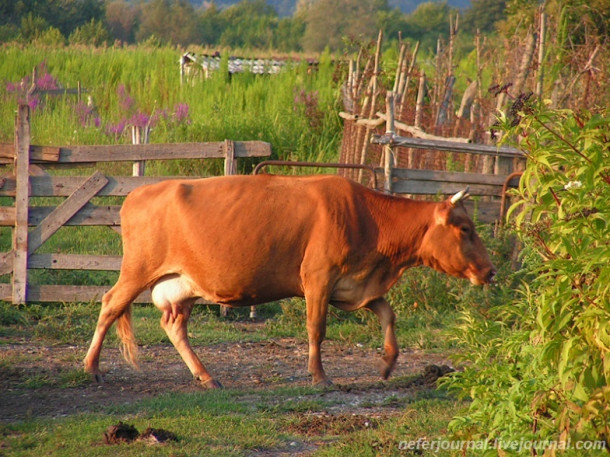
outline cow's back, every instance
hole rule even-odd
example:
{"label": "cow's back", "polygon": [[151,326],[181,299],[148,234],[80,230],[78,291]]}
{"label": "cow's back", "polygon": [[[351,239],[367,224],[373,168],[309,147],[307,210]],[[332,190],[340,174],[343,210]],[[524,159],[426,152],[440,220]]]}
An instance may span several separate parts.
{"label": "cow's back", "polygon": [[136,189],[126,200],[121,212],[123,231],[125,268],[140,271],[150,284],[169,274],[185,274],[201,287],[200,294],[206,298],[222,303],[247,304],[260,303],[289,296],[302,295],[301,272],[303,260],[308,255],[316,262],[328,262],[328,269],[346,255],[346,246],[353,245],[352,237],[362,229],[353,225],[363,224],[358,202],[362,188],[342,178],[326,176],[300,178],[262,175],[209,178],[200,180],[173,180]]}

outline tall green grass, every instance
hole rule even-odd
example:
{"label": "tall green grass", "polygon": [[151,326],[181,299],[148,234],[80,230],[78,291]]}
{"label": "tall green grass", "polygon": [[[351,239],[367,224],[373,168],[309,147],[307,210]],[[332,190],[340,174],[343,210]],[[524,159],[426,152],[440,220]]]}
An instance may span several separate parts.
{"label": "tall green grass", "polygon": [[[93,48],[81,47],[52,48],[37,46],[6,45],[0,49],[0,143],[13,143],[15,115],[18,100],[25,100],[25,93],[33,78],[33,69],[37,70],[36,79],[47,75],[64,88],[76,88],[79,84],[84,90],[81,101],[75,95],[43,96],[31,113],[32,144],[61,146],[95,144],[131,143],[129,124],[120,136],[108,134],[108,127],[127,121],[137,113],[152,115],[161,113],[150,134],[150,143],[209,142],[230,139],[237,141],[260,140],[272,143],[273,158],[324,161],[337,161],[341,137],[341,124],[338,117],[339,89],[335,77],[336,69],[329,56],[322,56],[320,64],[314,72],[305,64],[297,64],[276,75],[237,74],[230,77],[227,72],[217,71],[208,79],[196,78],[180,84],[179,59],[182,51],[168,47]],[[121,254],[119,237],[105,228],[64,227],[42,247],[40,252],[104,254]],[[205,176],[223,173],[223,160],[149,161],[146,174]],[[116,275],[112,273],[33,271],[29,277],[34,283],[57,284],[112,284]],[[131,173],[129,164],[111,163],[97,165],[98,169],[110,175]],[[0,251],[11,250],[10,228],[0,228]],[[54,174],[91,175],[92,169],[49,170]],[[256,162],[250,159],[242,159],[238,161],[239,172],[250,173]],[[57,205],[58,199],[34,198],[32,205]],[[175,111],[178,105],[188,106],[188,118],[177,119]],[[80,113],[85,109],[92,109],[86,119]],[[8,199],[2,199],[1,205],[13,205]],[[94,108],[87,108],[89,96]],[[107,204],[121,204],[119,199]],[[126,105],[126,96],[133,101]]]}
{"label": "tall green grass", "polygon": [[[103,126],[107,123],[117,122],[127,116],[117,90],[123,85],[134,101],[134,108],[150,114],[156,110],[172,110],[177,103],[188,103],[190,122],[177,126],[169,122],[160,122],[152,131],[150,142],[201,142],[225,140],[260,140],[272,143],[275,157],[308,160],[336,160],[341,136],[341,124],[338,117],[339,90],[334,78],[336,69],[329,56],[322,55],[317,70],[311,72],[306,64],[297,65],[276,75],[257,76],[250,74],[229,75],[217,70],[210,79],[195,79],[181,86],[178,60],[182,51],[172,48],[88,48],[82,47],[54,48],[8,45],[0,49],[0,142],[13,142],[14,120],[17,97],[14,92],[7,92],[7,83],[16,83],[31,75],[34,68],[51,75],[65,88],[75,88],[78,83],[87,91],[83,97],[91,96],[101,120],[102,127],[82,126],[75,114],[76,96],[47,96],[32,115],[32,143],[46,145],[109,144],[117,140],[105,135]],[[130,143],[129,135],[124,135],[117,141]]]}

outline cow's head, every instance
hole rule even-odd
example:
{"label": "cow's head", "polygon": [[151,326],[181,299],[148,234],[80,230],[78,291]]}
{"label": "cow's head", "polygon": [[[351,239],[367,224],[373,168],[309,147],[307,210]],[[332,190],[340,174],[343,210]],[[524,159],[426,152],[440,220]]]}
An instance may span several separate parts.
{"label": "cow's head", "polygon": [[493,280],[496,271],[481,240],[476,232],[474,225],[467,213],[462,201],[469,197],[467,188],[435,206],[432,219],[423,240],[420,253],[423,263],[437,270],[453,276],[469,279],[474,285],[481,285],[489,283]]}

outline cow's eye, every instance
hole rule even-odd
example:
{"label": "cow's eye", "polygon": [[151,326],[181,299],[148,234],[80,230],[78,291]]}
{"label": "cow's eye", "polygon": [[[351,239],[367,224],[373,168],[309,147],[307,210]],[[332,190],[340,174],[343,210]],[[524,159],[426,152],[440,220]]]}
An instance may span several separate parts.
{"label": "cow's eye", "polygon": [[469,235],[471,231],[470,227],[468,226],[461,226],[460,229],[462,234],[465,235]]}

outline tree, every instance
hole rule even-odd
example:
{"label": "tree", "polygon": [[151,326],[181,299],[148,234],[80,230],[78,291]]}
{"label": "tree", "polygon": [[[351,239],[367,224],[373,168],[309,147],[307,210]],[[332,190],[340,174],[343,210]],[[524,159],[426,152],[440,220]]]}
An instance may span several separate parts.
{"label": "tree", "polygon": [[405,28],[402,32],[404,37],[411,38],[414,40],[420,41],[422,50],[435,50],[438,37],[447,37],[449,33],[449,16],[458,12],[447,5],[447,3],[430,2],[420,3],[413,13],[407,15],[405,22]]}
{"label": "tree", "polygon": [[303,38],[303,50],[319,52],[328,47],[334,51],[341,50],[343,46],[343,38],[347,37],[356,40],[371,39],[376,35],[378,28],[377,13],[383,3],[387,8],[387,2],[363,2],[359,0],[318,0],[313,3],[305,1],[300,1],[298,12],[303,15],[305,23],[305,32]]}
{"label": "tree", "polygon": [[273,31],[277,29],[278,21],[278,17],[276,11],[264,0],[242,0],[241,2],[221,12],[221,17],[226,26],[220,38],[219,43],[224,46],[237,48],[241,47],[256,48],[270,48],[273,43]]}
{"label": "tree", "polygon": [[461,24],[463,29],[473,34],[478,30],[489,33],[494,31],[496,23],[506,17],[506,0],[471,0],[472,6],[464,12]]}
{"label": "tree", "polygon": [[84,25],[92,20],[104,21],[105,9],[104,0],[63,0],[61,1],[49,1],[48,4],[53,10],[51,17],[46,17],[50,24],[60,29],[64,36],[69,36],[72,31],[79,27]]}
{"label": "tree", "polygon": [[72,31],[93,19],[100,21],[104,19],[104,0],[20,0],[16,1],[10,0],[0,0],[0,24],[19,24],[25,19],[26,23],[20,36],[32,38],[30,26],[40,27],[40,23],[34,23],[40,18],[46,23],[47,27],[56,27],[63,36],[68,36]]}
{"label": "tree", "polygon": [[285,52],[294,51],[301,51],[302,49],[301,43],[305,30],[305,23],[300,17],[295,16],[293,17],[280,19],[278,26],[274,34],[274,40],[273,45],[274,49]]}
{"label": "tree", "polygon": [[106,21],[109,30],[113,37],[122,41],[125,42],[131,43],[135,41],[135,33],[138,20],[138,12],[136,8],[125,0],[115,0],[107,3],[106,8]]}
{"label": "tree", "polygon": [[197,17],[192,6],[188,0],[154,0],[149,3],[141,5],[141,24],[136,35],[137,41],[143,41],[153,36],[160,40],[161,42],[185,45],[199,42]]}
{"label": "tree", "polygon": [[111,35],[102,22],[92,19],[91,21],[76,29],[71,34],[69,38],[69,42],[75,44],[83,44],[97,46],[107,45],[111,40]]}
{"label": "tree", "polygon": [[26,41],[30,41],[35,39],[41,36],[44,31],[49,28],[49,23],[43,18],[39,16],[35,15],[31,12],[30,12],[21,19],[21,23],[20,34],[21,38]]}
{"label": "tree", "polygon": [[204,45],[210,45],[217,44],[224,28],[224,21],[220,14],[220,11],[213,1],[203,12],[199,14],[198,21],[198,30],[200,35],[201,41]]}

